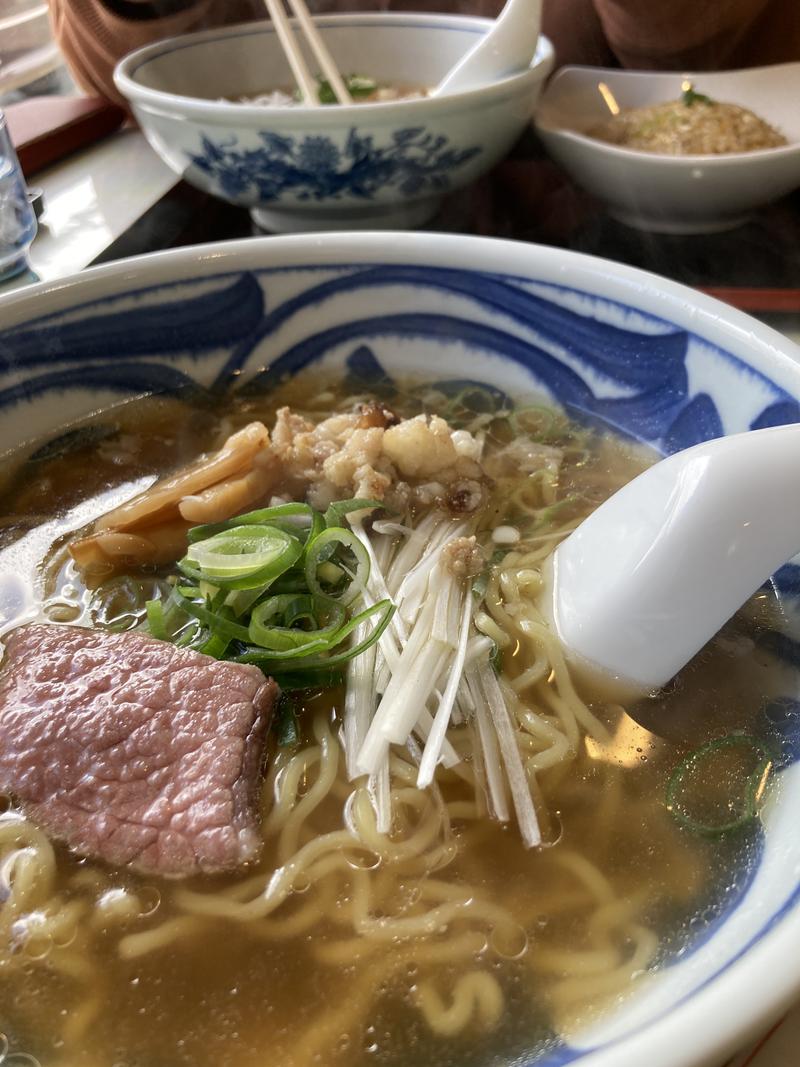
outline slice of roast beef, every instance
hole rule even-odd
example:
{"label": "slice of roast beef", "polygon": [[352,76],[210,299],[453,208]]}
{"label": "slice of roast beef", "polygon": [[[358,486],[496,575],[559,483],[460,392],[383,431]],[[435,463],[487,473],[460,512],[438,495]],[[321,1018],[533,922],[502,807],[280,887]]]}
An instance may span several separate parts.
{"label": "slice of roast beef", "polygon": [[116,634],[68,626],[26,625],[9,633],[0,681],[0,788],[14,795],[32,821],[82,855],[170,877],[233,869],[257,857],[262,844],[259,832],[259,790],[265,737],[279,688],[255,667],[225,662],[132,632]]}

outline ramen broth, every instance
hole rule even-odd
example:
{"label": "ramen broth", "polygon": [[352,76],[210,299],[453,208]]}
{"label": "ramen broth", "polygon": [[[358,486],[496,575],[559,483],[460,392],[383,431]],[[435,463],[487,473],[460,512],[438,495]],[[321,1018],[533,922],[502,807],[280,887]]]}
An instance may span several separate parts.
{"label": "ramen broth", "polygon": [[[735,833],[708,837],[690,831],[666,809],[667,787],[690,750],[736,731],[755,733],[765,697],[787,691],[780,666],[758,650],[758,633],[779,623],[778,605],[762,591],[666,690],[629,714],[583,696],[608,735],[581,734],[574,759],[560,759],[523,727],[527,709],[552,699],[552,671],[522,689],[516,710],[522,755],[536,779],[535,795],[546,847],[523,849],[515,823],[499,824],[476,807],[474,788],[452,771],[437,770],[436,788],[397,804],[390,852],[353,845],[323,850],[280,907],[260,916],[241,909],[304,844],[342,832],[343,820],[357,818],[375,836],[363,795],[354,804],[337,739],[343,707],[342,688],[306,693],[299,711],[300,743],[280,748],[273,738],[264,789],[265,849],[258,865],[232,875],[168,882],[82,860],[56,845],[52,887],[40,877],[16,912],[0,902],[0,1027],[12,1050],[35,1056],[44,1067],[309,1067],[313,1064],[454,1067],[512,1064],[519,1055],[545,1051],[645,980],[648,972],[681,954],[739,893],[759,850],[757,819]],[[297,379],[264,398],[232,403],[222,411],[151,398],[114,409],[38,450],[31,459],[11,456],[6,463],[0,572],[19,571],[28,563],[37,601],[4,628],[35,617],[64,622],[132,621],[143,606],[84,589],[63,548],[67,535],[166,470],[186,462],[255,417],[270,425],[275,409],[285,403],[317,420],[353,403],[339,388]],[[499,478],[481,523],[490,529],[504,522],[519,528],[523,540],[499,554],[490,581],[525,592],[526,573],[589,511],[653,460],[653,454],[621,440],[573,426],[556,413],[532,406],[515,424],[503,413],[483,418],[489,447],[500,447],[521,425],[564,453],[552,492],[559,506],[541,503],[529,475]],[[26,875],[24,863],[9,870],[7,858],[17,848],[46,851],[31,824],[15,819],[12,798],[6,798],[0,836],[0,883],[18,893]],[[502,671],[511,685],[536,666],[536,644],[513,641],[502,655]],[[391,406],[405,415],[448,405],[448,397],[410,386]],[[393,756],[398,782],[412,769],[408,752]],[[639,724],[669,723],[665,738]],[[56,914],[61,925],[42,925],[39,918]]]}
{"label": "ramen broth", "polygon": [[[353,103],[388,103],[425,98],[429,92],[428,87],[408,84],[393,84],[383,83],[364,75],[351,75],[343,79]],[[231,97],[229,102],[275,107],[294,107],[301,106],[305,103],[298,90],[292,91],[291,87],[284,86],[277,88],[269,88],[260,93]],[[339,100],[329,82],[324,79],[317,79],[317,90],[319,103],[326,105],[338,104]]]}

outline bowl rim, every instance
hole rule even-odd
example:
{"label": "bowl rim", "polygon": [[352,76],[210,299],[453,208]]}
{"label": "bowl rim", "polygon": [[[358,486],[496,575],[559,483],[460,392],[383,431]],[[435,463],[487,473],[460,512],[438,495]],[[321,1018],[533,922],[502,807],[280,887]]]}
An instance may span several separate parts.
{"label": "bowl rim", "polygon": [[[518,93],[526,88],[528,82],[542,80],[550,73],[555,61],[555,49],[550,39],[540,33],[535,54],[528,68],[485,86],[437,96],[404,100],[354,104],[320,108],[300,105],[289,108],[229,101],[217,101],[146,87],[136,80],[136,73],[148,62],[173,52],[211,41],[260,33],[275,34],[269,19],[252,22],[213,28],[167,38],[135,50],[122,58],[115,67],[113,76],[116,89],[133,104],[152,107],[163,114],[168,108],[179,116],[205,120],[216,124],[256,126],[289,114],[294,122],[307,123],[311,117],[318,123],[320,112],[349,122],[358,116],[363,123],[365,115],[402,118],[406,113],[412,117],[421,108],[440,110],[451,109],[454,103],[463,110],[480,102]],[[485,17],[409,12],[355,12],[314,17],[320,29],[343,27],[417,26],[426,30],[456,29],[477,34],[488,29],[494,21]]]}
{"label": "bowl rim", "polygon": [[589,150],[626,162],[646,163],[652,166],[680,168],[703,166],[721,168],[747,161],[759,166],[768,161],[794,156],[800,153],[800,140],[794,140],[784,145],[743,152],[691,154],[672,155],[615,145],[572,128],[548,123],[545,113],[549,101],[576,73],[596,75],[604,79],[637,81],[655,78],[660,81],[668,78],[693,80],[723,73],[727,77],[741,75],[754,76],[775,68],[792,68],[800,72],[800,61],[795,61],[727,71],[698,72],[684,71],[669,71],[619,70],[573,64],[564,66],[555,72],[544,87],[533,116],[533,122],[537,131],[543,135],[578,144]]}
{"label": "bowl rim", "polygon": [[[181,264],[186,280],[239,270],[268,270],[277,266],[272,253],[279,253],[280,269],[306,266],[314,254],[333,267],[338,263],[417,262],[427,266],[488,271],[530,280],[529,267],[540,264],[548,276],[541,281],[571,288],[571,277],[584,278],[598,297],[623,303],[622,290],[630,290],[638,311],[668,320],[694,333],[699,321],[721,335],[733,354],[746,361],[755,338],[760,344],[779,385],[800,391],[800,344],[749,314],[699,290],[656,273],[599,256],[528,241],[435,231],[341,230],[246,237],[162,250],[91,266],[68,276],[39,282],[0,294],[0,335],[15,329],[19,321],[26,321],[25,307],[46,295],[57,301],[63,293],[65,304],[74,308],[120,290],[119,282],[149,274],[145,287],[169,281],[173,265]],[[467,249],[478,247],[482,263],[474,263]],[[75,302],[70,294],[86,292],[85,299]],[[332,254],[339,247],[341,259]]]}
{"label": "bowl rim", "polygon": [[[645,270],[582,253],[519,241],[457,234],[343,231],[250,238],[160,251],[92,267],[69,278],[43,282],[0,296],[1,335],[24,323],[75,310],[104,297],[134,294],[152,286],[248,270],[286,270],[308,267],[367,264],[377,262],[415,262],[430,267],[491,272],[551,284],[579,288],[601,299],[626,303],[645,314],[663,317],[694,332],[707,329],[747,364],[747,353],[755,349],[768,364],[773,381],[800,394],[800,347],[774,329],[708,295]],[[729,1055],[796,1001],[800,986],[800,903],[795,896],[763,928],[758,939],[742,946],[738,955],[686,1000],[679,1002],[663,1015],[624,1036],[577,1057],[582,1067],[702,1067],[712,1057]]]}

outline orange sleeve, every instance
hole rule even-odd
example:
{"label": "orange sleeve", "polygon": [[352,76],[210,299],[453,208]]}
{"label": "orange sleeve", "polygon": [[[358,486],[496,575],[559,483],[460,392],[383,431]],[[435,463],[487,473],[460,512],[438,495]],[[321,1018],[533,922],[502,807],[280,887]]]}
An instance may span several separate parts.
{"label": "orange sleeve", "polygon": [[555,45],[557,64],[618,65],[629,68],[675,70],[729,69],[800,60],[800,0],[543,0],[543,30]]}
{"label": "orange sleeve", "polygon": [[[542,11],[542,31],[554,45],[556,56],[556,66],[571,64],[595,66],[607,66],[615,61],[605,37],[594,0],[544,0]],[[643,0],[649,3],[653,0]]]}
{"label": "orange sleeve", "polygon": [[[644,69],[716,69],[800,60],[800,0],[544,0],[543,29],[556,46],[557,63],[612,64]],[[112,74],[116,62],[128,52],[154,40],[211,25],[265,17],[263,4],[256,0],[186,0],[175,14],[158,19],[124,18],[114,13],[112,0],[49,0],[54,33],[77,82],[85,89],[121,103],[113,85]],[[454,10],[466,13],[495,14],[503,0],[310,0],[311,11],[389,9]],[[124,0],[127,8],[145,0]]]}
{"label": "orange sleeve", "polygon": [[[800,58],[800,10],[794,0],[638,0],[594,0],[603,32],[612,52],[624,67],[650,69],[716,69],[778,61],[772,57],[779,37],[783,37],[784,59]],[[791,17],[790,7],[794,13],[794,31],[787,39],[781,26]],[[763,28],[770,38],[775,37],[771,47],[765,47]]]}
{"label": "orange sleeve", "polygon": [[[50,16],[55,38],[78,85],[87,92],[99,95],[124,105],[113,84],[113,70],[117,62],[130,51],[156,40],[211,25],[240,21],[252,17],[259,9],[254,0],[190,0],[174,14],[159,18],[126,18],[116,14],[100,0],[49,0]],[[136,0],[128,0],[128,7],[132,7]]]}

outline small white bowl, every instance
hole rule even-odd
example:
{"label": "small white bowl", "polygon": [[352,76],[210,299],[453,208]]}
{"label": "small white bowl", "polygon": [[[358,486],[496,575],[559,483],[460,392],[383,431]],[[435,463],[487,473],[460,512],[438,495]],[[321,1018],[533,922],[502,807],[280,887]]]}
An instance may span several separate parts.
{"label": "small white bowl", "polygon": [[[535,115],[535,126],[549,153],[579,185],[607,204],[609,213],[632,227],[667,233],[698,233],[719,231],[737,226],[756,208],[781,197],[800,185],[800,112],[795,101],[800,88],[800,62],[751,69],[710,73],[660,73],[566,66],[555,75],[543,93]],[[690,80],[697,91],[719,101],[746,107],[781,131],[789,143],[783,147],[722,155],[667,156],[613,145],[587,135],[585,131],[610,117],[606,89],[622,108],[642,107],[679,98],[683,80]]]}
{"label": "small white bowl", "polygon": [[[233,103],[224,99],[255,95],[294,83],[271,23],[254,23],[175,38],[143,48],[124,58],[115,71],[116,86],[128,100],[150,144],[175,171],[191,183],[230,202],[249,207],[258,226],[275,231],[417,226],[434,215],[445,193],[474,181],[502,158],[530,120],[541,87],[553,64],[553,47],[542,38],[530,69],[482,88],[446,96],[350,106],[280,107]],[[378,82],[413,87],[433,87],[491,24],[491,20],[457,16],[378,13],[324,17],[315,20],[341,72],[372,75]]]}

